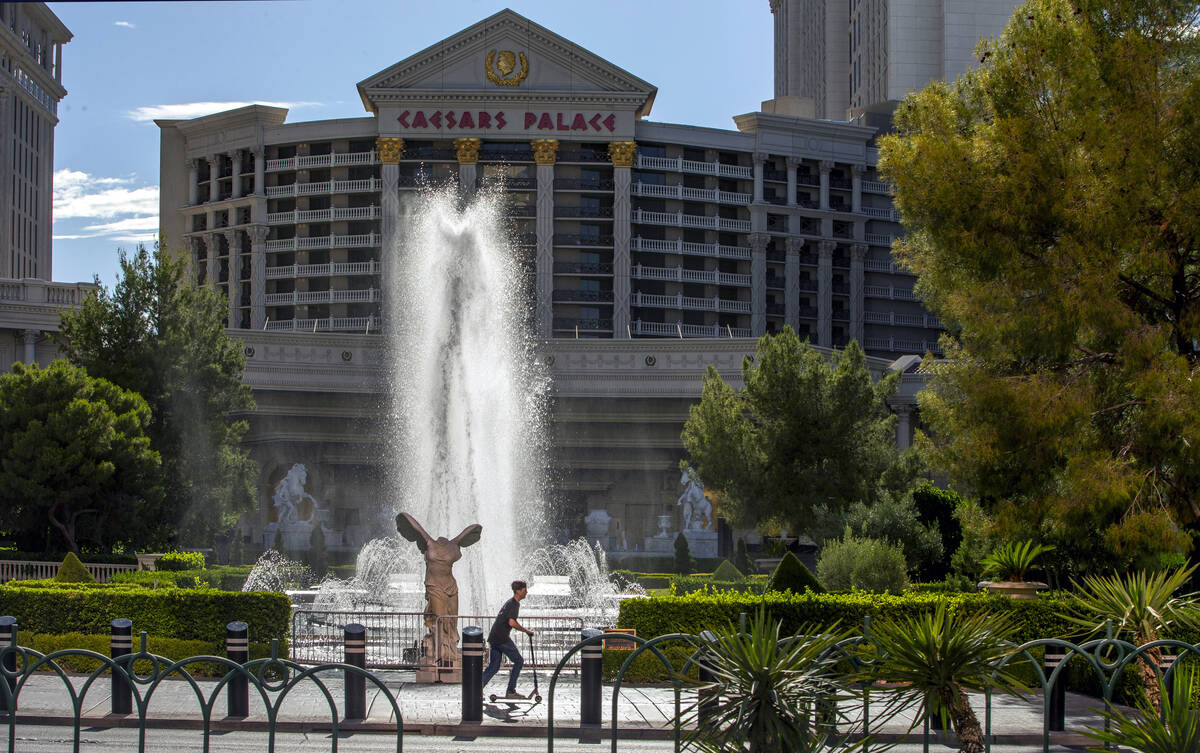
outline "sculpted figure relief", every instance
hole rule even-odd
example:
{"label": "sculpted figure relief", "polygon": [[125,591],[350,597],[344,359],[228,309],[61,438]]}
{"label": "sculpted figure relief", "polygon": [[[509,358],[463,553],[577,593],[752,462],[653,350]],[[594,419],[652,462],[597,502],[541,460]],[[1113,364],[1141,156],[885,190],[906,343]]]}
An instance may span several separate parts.
{"label": "sculpted figure relief", "polygon": [[680,484],[686,487],[677,500],[677,506],[683,506],[683,530],[708,530],[712,528],[714,522],[711,504],[703,493],[704,486],[692,469],[688,468],[681,473]]}
{"label": "sculpted figure relief", "polygon": [[300,519],[300,505],[306,501],[310,502],[314,511],[317,507],[316,500],[304,490],[307,482],[307,469],[304,464],[296,463],[289,469],[284,477],[276,484],[273,495],[273,504],[277,509],[277,516],[279,523],[297,523]]}
{"label": "sculpted figure relief", "polygon": [[462,549],[480,541],[482,529],[481,524],[471,524],[453,539],[430,536],[409,513],[400,513],[396,518],[397,531],[406,539],[415,543],[424,556],[426,567],[425,577],[426,597],[424,616],[427,633],[423,641],[422,655],[428,663],[444,666],[457,663],[459,634],[456,620],[446,619],[439,621],[439,617],[458,617],[458,587],[452,572],[453,563],[462,558]]}

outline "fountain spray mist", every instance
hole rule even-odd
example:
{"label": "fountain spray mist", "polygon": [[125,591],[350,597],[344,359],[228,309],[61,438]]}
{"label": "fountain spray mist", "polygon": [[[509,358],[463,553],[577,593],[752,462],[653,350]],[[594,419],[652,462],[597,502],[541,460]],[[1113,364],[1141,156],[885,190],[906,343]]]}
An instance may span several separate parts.
{"label": "fountain spray mist", "polygon": [[398,220],[400,243],[387,251],[385,267],[393,432],[391,481],[394,510],[411,513],[431,535],[452,538],[475,521],[484,526],[481,542],[466,549],[455,570],[460,592],[459,614],[492,614],[509,595],[509,582],[518,576],[523,554],[542,541],[545,457],[544,418],[548,382],[536,367],[533,336],[527,323],[521,268],[507,240],[500,192],[483,193],[460,209],[456,190],[421,191],[406,204]]}

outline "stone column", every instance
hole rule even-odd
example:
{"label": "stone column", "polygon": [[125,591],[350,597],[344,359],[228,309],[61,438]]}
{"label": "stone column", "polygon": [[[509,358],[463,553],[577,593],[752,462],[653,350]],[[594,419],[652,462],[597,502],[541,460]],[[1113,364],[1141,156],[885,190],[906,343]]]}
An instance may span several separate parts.
{"label": "stone column", "polygon": [[824,160],[819,164],[820,174],[820,209],[827,210],[831,209],[830,200],[830,173],[835,164],[832,161]]}
{"label": "stone column", "polygon": [[817,344],[827,347],[832,347],[832,255],[836,246],[836,242],[824,240],[819,243],[818,252],[818,321]]}
{"label": "stone column", "polygon": [[531,143],[536,169],[537,187],[536,220],[535,293],[536,297],[535,318],[538,336],[549,340],[553,335],[553,268],[554,246],[553,242],[554,220],[554,179],[556,155],[558,143],[557,139],[535,139]]}
{"label": "stone column", "polygon": [[188,201],[189,205],[195,205],[199,202],[198,195],[198,178],[199,170],[197,160],[191,159],[187,159],[186,163],[188,170],[189,192],[189,197]]}
{"label": "stone column", "polygon": [[898,419],[896,430],[896,444],[898,449],[903,452],[911,447],[912,441],[912,406],[905,404],[893,405],[892,408]]}
{"label": "stone column", "polygon": [[266,322],[265,302],[266,262],[266,255],[265,244],[269,234],[269,227],[262,225],[255,225],[250,230],[251,244],[251,327],[257,330],[264,329]]}
{"label": "stone column", "polygon": [[242,151],[239,149],[232,152],[232,198],[239,198],[242,196],[241,183]]}
{"label": "stone column", "polygon": [[787,176],[787,206],[792,207],[797,205],[796,197],[797,191],[797,175],[798,159],[791,157],[786,158]]}
{"label": "stone column", "polygon": [[614,297],[613,308],[613,338],[618,339],[629,339],[631,283],[630,277],[631,257],[631,170],[636,152],[636,142],[626,141],[609,143],[609,153],[614,169],[614,217],[613,282]]}
{"label": "stone column", "polygon": [[224,234],[229,248],[228,259],[228,276],[227,287],[229,316],[228,326],[232,328],[240,328],[240,323],[237,311],[241,304],[240,287],[240,255],[238,251],[239,232],[235,230],[226,230]]}
{"label": "stone column", "polygon": [[381,199],[381,228],[382,242],[380,263],[381,271],[381,286],[384,292],[385,301],[391,289],[390,278],[394,255],[398,253],[398,239],[397,225],[399,213],[399,162],[404,156],[405,147],[403,138],[395,137],[379,137],[376,141],[376,149],[381,162],[381,180],[382,184]]}
{"label": "stone column", "polygon": [[34,329],[25,329],[21,335],[24,346],[24,356],[23,361],[26,365],[37,363],[36,349],[36,345],[41,335],[41,331]]}
{"label": "stone column", "polygon": [[210,188],[209,201],[214,202],[220,199],[219,181],[220,167],[220,155],[211,155],[207,158],[210,169]]}
{"label": "stone column", "polygon": [[862,345],[864,334],[864,260],[869,247],[863,244],[853,244],[851,248],[851,256],[849,294],[850,337],[856,339]]}
{"label": "stone column", "polygon": [[751,333],[753,337],[761,337],[766,331],[766,248],[770,237],[765,233],[752,233],[749,237],[751,252]]}
{"label": "stone column", "polygon": [[865,166],[856,164],[852,166],[852,211],[856,213],[861,213],[862,209],[862,178],[865,171]]}
{"label": "stone column", "polygon": [[209,286],[215,289],[218,284],[218,266],[217,259],[221,234],[220,232],[211,232],[205,235],[205,241],[207,245],[207,257],[206,261],[207,269],[207,279]]}
{"label": "stone column", "polygon": [[764,190],[763,191],[764,171],[764,162],[767,157],[767,153],[755,152],[752,157],[753,161],[753,173],[754,179],[753,196],[752,203],[759,203],[763,202]]}
{"label": "stone column", "polygon": [[482,143],[480,138],[458,138],[453,140],[459,167],[460,194],[468,200],[474,196],[476,189],[476,183],[478,154]]}
{"label": "stone column", "polygon": [[259,146],[253,150],[255,161],[254,188],[254,193],[259,196],[265,196],[265,147]]}
{"label": "stone column", "polygon": [[793,236],[786,239],[785,272],[785,323],[797,331],[799,327],[799,299],[800,293],[799,280],[800,254],[805,239]]}

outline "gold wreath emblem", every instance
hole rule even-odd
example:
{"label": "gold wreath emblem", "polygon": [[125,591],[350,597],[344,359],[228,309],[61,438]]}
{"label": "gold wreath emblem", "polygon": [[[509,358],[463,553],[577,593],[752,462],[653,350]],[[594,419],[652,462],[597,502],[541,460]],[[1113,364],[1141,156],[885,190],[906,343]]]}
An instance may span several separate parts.
{"label": "gold wreath emblem", "polygon": [[[519,86],[528,75],[529,65],[526,55],[522,53],[515,53],[511,51],[498,51],[494,49],[488,53],[485,65],[485,70],[489,81],[496,85],[503,86]],[[518,55],[520,63],[520,70],[514,74]]]}

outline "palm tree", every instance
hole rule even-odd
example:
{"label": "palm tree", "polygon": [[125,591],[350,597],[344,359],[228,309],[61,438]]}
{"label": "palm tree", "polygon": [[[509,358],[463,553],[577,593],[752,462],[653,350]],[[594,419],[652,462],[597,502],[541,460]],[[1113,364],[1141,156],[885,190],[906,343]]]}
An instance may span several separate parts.
{"label": "palm tree", "polygon": [[1099,741],[1129,749],[1138,753],[1200,753],[1200,713],[1190,708],[1190,696],[1196,674],[1191,666],[1179,666],[1172,688],[1167,688],[1161,680],[1157,682],[1163,707],[1161,715],[1148,704],[1142,704],[1141,713],[1132,716],[1115,709],[1101,711],[1110,723],[1110,730],[1093,729],[1083,733]]}
{"label": "palm tree", "polygon": [[[1197,608],[1197,593],[1175,594],[1190,578],[1196,566],[1178,568],[1172,571],[1138,572],[1130,574],[1105,576],[1094,575],[1084,577],[1081,583],[1072,581],[1076,591],[1071,612],[1063,615],[1066,619],[1095,633],[1103,631],[1110,620],[1118,635],[1123,635],[1139,646],[1158,640],[1165,629],[1175,624],[1193,627],[1200,624],[1200,612]],[[1161,663],[1161,652],[1156,648],[1146,652],[1150,661],[1138,661],[1138,668],[1151,708],[1159,709],[1161,696],[1156,666]]]}
{"label": "palm tree", "polygon": [[[800,629],[798,635],[781,638],[781,622],[769,619],[761,608],[742,631],[731,629],[694,640],[695,647],[701,651],[700,667],[712,675],[713,681],[698,685],[698,699],[681,715],[679,725],[688,729],[688,749],[714,753],[763,753],[781,751],[812,753],[838,748],[849,751],[862,743],[846,746],[847,741],[837,730],[837,701],[848,697],[844,679],[833,672],[838,659],[833,648],[842,635],[833,629]],[[700,708],[703,701],[717,694],[722,701],[706,713]]]}
{"label": "palm tree", "polygon": [[969,704],[966,692],[990,690],[1018,694],[1028,689],[1007,665],[1001,665],[999,661],[1009,655],[1010,649],[1001,637],[1009,629],[1009,621],[1005,615],[985,613],[965,616],[949,609],[943,600],[932,613],[881,622],[873,627],[870,643],[860,648],[860,658],[870,666],[860,675],[863,681],[883,681],[893,697],[890,705],[893,712],[913,703],[919,703],[921,710],[913,724],[914,728],[925,716],[935,714],[945,723],[949,721],[958,735],[962,753],[984,753],[984,738],[978,719]]}

